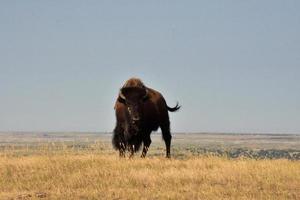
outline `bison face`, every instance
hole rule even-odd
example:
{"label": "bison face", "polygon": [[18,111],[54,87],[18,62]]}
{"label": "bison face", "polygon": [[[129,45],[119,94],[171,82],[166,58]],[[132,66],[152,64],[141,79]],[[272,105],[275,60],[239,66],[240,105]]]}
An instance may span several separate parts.
{"label": "bison face", "polygon": [[146,99],[147,95],[147,91],[145,88],[133,87],[125,87],[120,90],[119,99],[119,101],[125,104],[126,108],[126,113],[129,121],[128,128],[129,133],[134,134],[134,135],[138,133],[142,117],[143,117],[143,113],[142,106],[143,103]]}

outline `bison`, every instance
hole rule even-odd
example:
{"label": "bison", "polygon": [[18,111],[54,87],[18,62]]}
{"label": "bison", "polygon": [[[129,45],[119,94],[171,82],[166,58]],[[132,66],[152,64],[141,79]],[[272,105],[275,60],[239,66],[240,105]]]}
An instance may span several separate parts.
{"label": "bison", "polygon": [[168,106],[162,94],[155,90],[145,86],[141,80],[137,78],[132,78],[126,81],[126,82],[120,90],[115,104],[116,124],[113,134],[112,143],[114,148],[119,151],[120,157],[124,157],[127,149],[130,153],[131,158],[140,148],[143,142],[143,148],[141,157],[145,157],[151,142],[150,135],[152,131],[156,131],[160,126],[166,147],[166,157],[170,159],[170,149],[171,141],[170,124],[168,111],[173,112],[179,110],[178,102],[174,108]]}

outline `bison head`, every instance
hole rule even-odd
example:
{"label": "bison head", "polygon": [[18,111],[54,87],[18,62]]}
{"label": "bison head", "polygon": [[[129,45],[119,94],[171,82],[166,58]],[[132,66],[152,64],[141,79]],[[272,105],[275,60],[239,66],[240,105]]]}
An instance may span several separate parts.
{"label": "bison head", "polygon": [[141,121],[143,113],[142,107],[143,102],[147,99],[148,95],[147,89],[144,86],[143,88],[139,87],[124,87],[120,89],[120,91],[118,101],[125,104],[126,108],[126,112],[128,116],[129,120],[129,132],[133,132],[131,133],[136,135],[139,130],[140,121]]}

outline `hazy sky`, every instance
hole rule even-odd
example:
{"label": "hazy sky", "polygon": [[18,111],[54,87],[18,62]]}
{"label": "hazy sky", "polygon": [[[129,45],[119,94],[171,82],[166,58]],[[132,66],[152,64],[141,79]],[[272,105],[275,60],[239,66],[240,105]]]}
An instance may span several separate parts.
{"label": "hazy sky", "polygon": [[22,131],[113,131],[115,121],[113,106],[120,87],[129,78],[133,76],[140,77],[146,85],[162,92],[170,106],[174,106],[177,100],[182,106],[182,110],[176,113],[170,113],[172,130],[177,131],[259,132],[300,133],[300,0],[217,1],[91,1],[17,1],[9,0],[0,2],[0,130],[5,131],[17,130]]}

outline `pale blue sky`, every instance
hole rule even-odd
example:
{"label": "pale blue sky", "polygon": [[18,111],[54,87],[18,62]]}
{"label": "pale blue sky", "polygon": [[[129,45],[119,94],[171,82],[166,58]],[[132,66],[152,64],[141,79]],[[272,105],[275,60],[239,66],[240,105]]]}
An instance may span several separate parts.
{"label": "pale blue sky", "polygon": [[145,84],[162,92],[170,106],[174,106],[177,100],[183,106],[181,111],[171,114],[172,131],[252,132],[300,133],[300,1],[295,0],[283,1],[268,0],[250,1],[82,1],[19,1],[7,0],[0,3],[0,130],[5,131],[17,130],[22,131],[112,131],[115,123],[113,106],[118,90],[126,79],[136,76],[144,80]]}

